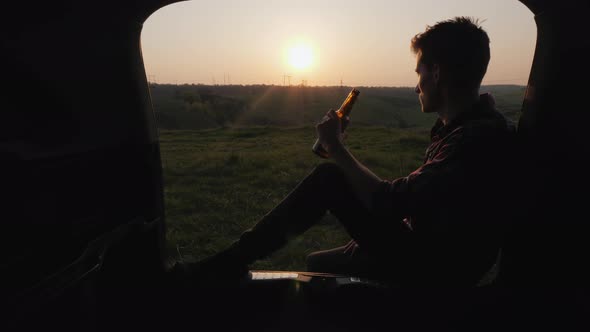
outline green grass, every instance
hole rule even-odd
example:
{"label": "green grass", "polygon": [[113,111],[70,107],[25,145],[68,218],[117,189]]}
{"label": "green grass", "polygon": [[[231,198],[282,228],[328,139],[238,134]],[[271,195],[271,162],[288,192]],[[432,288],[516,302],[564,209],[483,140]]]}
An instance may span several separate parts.
{"label": "green grass", "polygon": [[[323,161],[310,152],[315,138],[315,130],[311,127],[296,128],[265,128],[219,129],[186,131],[178,130],[161,130],[160,135],[164,172],[168,246],[173,255],[184,260],[198,260],[215,253],[227,246],[277,204],[317,165]],[[405,129],[378,127],[351,127],[346,141],[349,148],[356,157],[382,178],[391,179],[405,175],[419,166],[428,142],[428,129]],[[278,269],[301,270],[305,268],[305,256],[311,252],[343,245],[349,238],[337,221],[328,215],[316,226],[303,235],[294,239],[284,248],[265,260],[257,262],[252,269]]]}

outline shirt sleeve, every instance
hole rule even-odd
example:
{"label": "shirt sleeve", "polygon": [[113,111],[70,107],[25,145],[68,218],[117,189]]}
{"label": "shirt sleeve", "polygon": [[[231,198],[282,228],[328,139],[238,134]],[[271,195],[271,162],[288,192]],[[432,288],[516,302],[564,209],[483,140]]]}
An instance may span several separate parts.
{"label": "shirt sleeve", "polygon": [[418,215],[435,211],[439,214],[444,212],[444,208],[451,195],[459,191],[466,179],[465,164],[461,157],[461,150],[459,146],[462,134],[458,133],[447,139],[438,150],[435,155],[424,164],[407,176],[390,181],[386,180],[382,181],[373,195],[373,211],[377,216],[391,220],[411,222],[412,218]]}
{"label": "shirt sleeve", "polygon": [[507,157],[503,141],[497,132],[471,131],[464,128],[450,134],[432,148],[433,153],[423,165],[407,176],[390,181],[382,181],[373,195],[372,213],[388,222],[398,223],[402,226],[407,225],[405,231],[395,237],[393,242],[401,244],[395,248],[398,253],[396,260],[401,265],[399,278],[406,283],[475,284],[496,259],[503,227],[502,214],[506,209],[497,206],[498,197],[505,199],[506,184],[510,182],[510,177],[506,177],[508,164],[502,166]]}

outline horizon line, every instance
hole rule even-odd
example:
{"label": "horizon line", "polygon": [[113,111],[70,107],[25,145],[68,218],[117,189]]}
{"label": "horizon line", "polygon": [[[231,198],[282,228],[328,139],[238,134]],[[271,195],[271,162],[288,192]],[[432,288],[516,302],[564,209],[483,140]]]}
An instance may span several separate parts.
{"label": "horizon line", "polygon": [[[194,83],[167,83],[149,82],[148,80],[148,84],[153,85],[160,85],[183,86],[205,86],[228,87],[235,87],[240,86],[244,87],[249,86],[270,86],[274,87],[295,88],[407,88],[414,89],[416,86],[396,86],[374,85],[305,85],[298,84],[296,85],[269,84],[265,83],[249,84],[216,84]],[[529,84],[517,84],[513,83],[501,84],[496,83],[492,84],[482,84],[481,87],[492,86],[512,86],[525,87]]]}

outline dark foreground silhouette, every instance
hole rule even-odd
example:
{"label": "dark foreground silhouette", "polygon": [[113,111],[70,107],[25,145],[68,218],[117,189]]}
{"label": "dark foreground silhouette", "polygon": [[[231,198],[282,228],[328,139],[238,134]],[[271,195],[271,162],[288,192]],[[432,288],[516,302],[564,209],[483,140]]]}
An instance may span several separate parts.
{"label": "dark foreground silhouette", "polygon": [[489,287],[444,292],[404,289],[388,291],[371,287],[331,288],[327,278],[312,278],[307,282],[245,280],[244,284],[213,287],[212,283],[201,283],[190,288],[181,282],[169,282],[164,266],[164,215],[162,178],[157,133],[140,48],[141,23],[167,1],[106,1],[81,3],[34,1],[10,3],[0,24],[5,37],[0,40],[3,49],[2,74],[8,85],[0,91],[4,105],[0,127],[3,202],[1,310],[3,330],[39,328],[46,330],[132,330],[211,329],[211,325],[223,330],[298,328],[312,329],[368,330],[378,322],[397,327],[430,325],[440,329],[459,324],[469,330],[588,330],[588,230],[585,188],[590,182],[584,167],[590,154],[586,136],[589,113],[586,97],[590,67],[585,65],[590,53],[587,20],[589,3],[582,1],[522,1],[534,14],[538,32],[535,55],[518,129],[518,152],[524,165],[515,170],[526,191],[516,199],[508,236],[502,246],[499,278]]}

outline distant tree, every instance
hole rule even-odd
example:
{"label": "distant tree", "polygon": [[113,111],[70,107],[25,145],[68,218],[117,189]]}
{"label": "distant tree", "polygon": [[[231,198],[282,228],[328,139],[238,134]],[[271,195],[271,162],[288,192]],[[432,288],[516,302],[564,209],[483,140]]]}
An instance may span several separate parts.
{"label": "distant tree", "polygon": [[218,96],[217,98],[213,99],[211,104],[213,116],[217,124],[224,127],[231,123],[233,123],[239,114],[243,112],[246,108],[246,103],[243,101],[231,98]]}
{"label": "distant tree", "polygon": [[189,104],[191,107],[195,102],[199,101],[200,98],[194,94],[195,93],[189,91],[185,91],[182,97],[184,101],[185,102]]}

